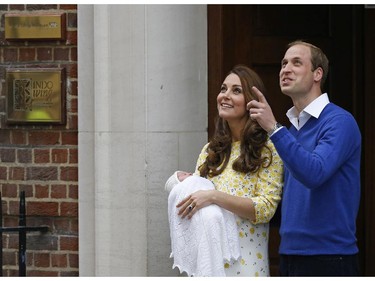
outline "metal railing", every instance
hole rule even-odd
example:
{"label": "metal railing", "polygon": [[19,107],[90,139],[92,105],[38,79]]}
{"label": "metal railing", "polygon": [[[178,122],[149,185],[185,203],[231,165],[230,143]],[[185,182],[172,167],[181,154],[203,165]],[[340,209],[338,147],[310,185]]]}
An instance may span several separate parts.
{"label": "metal railing", "polygon": [[0,266],[1,264],[0,271],[0,276],[3,276],[3,243],[2,234],[9,232],[18,232],[19,238],[19,255],[18,259],[19,269],[19,276],[26,276],[26,236],[27,232],[39,231],[40,232],[47,232],[50,228],[47,226],[34,227],[26,226],[26,207],[25,192],[21,191],[20,195],[19,212],[19,223],[18,227],[3,227],[2,201],[1,192],[0,193],[0,200],[1,204],[0,211],[0,233],[1,231],[0,240]]}

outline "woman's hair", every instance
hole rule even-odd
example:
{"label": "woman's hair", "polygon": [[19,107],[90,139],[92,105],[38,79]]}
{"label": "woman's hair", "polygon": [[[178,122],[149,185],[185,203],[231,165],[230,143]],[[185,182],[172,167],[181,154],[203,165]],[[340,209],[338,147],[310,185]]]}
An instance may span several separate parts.
{"label": "woman's hair", "polygon": [[[255,121],[251,120],[248,113],[245,126],[241,135],[240,154],[238,158],[233,163],[232,168],[236,171],[245,173],[256,172],[261,166],[268,167],[272,161],[272,152],[266,145],[268,137],[267,132]],[[214,135],[208,145],[207,150],[208,155],[204,163],[199,167],[200,175],[204,177],[210,176],[211,177],[218,175],[226,168],[230,157],[232,142],[232,138],[231,131],[227,122],[217,115]],[[254,85],[263,93],[265,93],[265,88],[263,83],[259,76],[252,70],[246,66],[242,65],[237,65],[227,74],[236,74],[240,79],[245,99],[245,105],[252,100],[258,100],[256,96],[252,93],[251,89]],[[263,151],[269,151],[265,155],[261,155]]]}

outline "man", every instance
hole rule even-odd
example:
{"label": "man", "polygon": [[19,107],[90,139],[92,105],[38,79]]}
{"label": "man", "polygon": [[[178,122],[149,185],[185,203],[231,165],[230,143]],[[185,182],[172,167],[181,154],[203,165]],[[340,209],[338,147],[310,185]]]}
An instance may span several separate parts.
{"label": "man", "polygon": [[360,170],[361,136],[356,121],[350,113],[330,102],[326,93],[321,92],[328,73],[328,60],[322,51],[314,45],[301,41],[290,43],[281,64],[279,79],[281,91],[292,99],[294,106],[286,113],[292,125],[289,130],[277,123],[271,109],[262,93],[253,86],[253,91],[257,94],[259,101],[254,100],[248,103],[250,117],[258,122],[268,133],[285,165],[285,181],[282,202],[282,214],[280,230],[281,239],[280,248],[280,275],[285,276],[359,276],[358,251],[356,240],[356,220],[360,199]]}

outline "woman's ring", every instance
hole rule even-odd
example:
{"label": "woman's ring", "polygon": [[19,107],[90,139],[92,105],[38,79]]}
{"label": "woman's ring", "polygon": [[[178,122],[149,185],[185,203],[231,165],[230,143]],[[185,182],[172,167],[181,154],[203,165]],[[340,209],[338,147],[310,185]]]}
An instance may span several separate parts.
{"label": "woman's ring", "polygon": [[193,208],[193,207],[194,206],[190,205],[188,207],[190,212]]}

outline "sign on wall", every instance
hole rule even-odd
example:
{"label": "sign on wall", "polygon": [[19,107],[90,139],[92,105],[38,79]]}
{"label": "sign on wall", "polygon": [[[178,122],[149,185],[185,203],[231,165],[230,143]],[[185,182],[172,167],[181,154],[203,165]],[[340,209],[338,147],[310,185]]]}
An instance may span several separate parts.
{"label": "sign on wall", "polygon": [[65,73],[63,68],[56,68],[50,69],[46,68],[42,68],[29,69],[6,69],[7,117],[7,123],[15,124],[36,123],[54,123],[61,124],[65,123],[65,88],[64,79]]}
{"label": "sign on wall", "polygon": [[66,18],[65,13],[60,13],[58,14],[5,14],[5,39],[9,40],[24,39],[51,39],[62,40],[65,38],[66,22]]}

